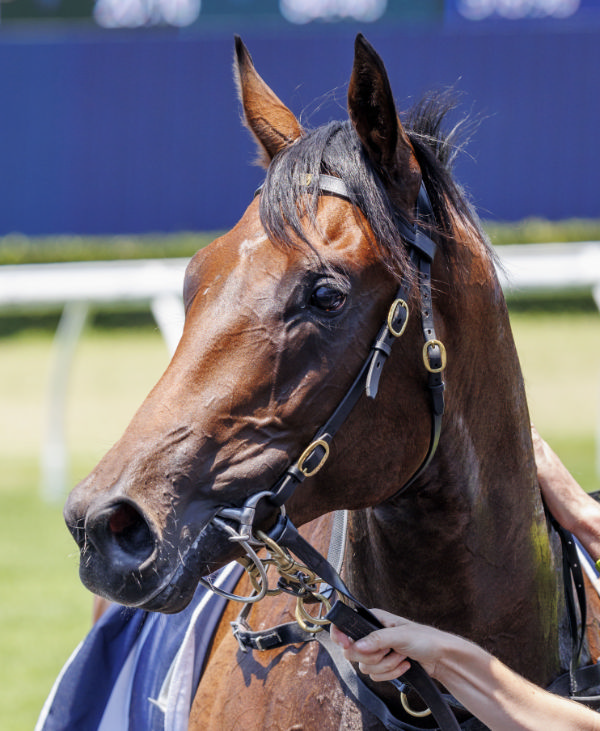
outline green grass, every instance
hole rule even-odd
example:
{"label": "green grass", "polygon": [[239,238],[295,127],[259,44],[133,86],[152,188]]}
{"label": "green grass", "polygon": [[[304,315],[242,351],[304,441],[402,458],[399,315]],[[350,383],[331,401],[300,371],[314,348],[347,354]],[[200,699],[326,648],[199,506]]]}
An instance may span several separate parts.
{"label": "green grass", "polygon": [[[0,466],[0,584],[2,588],[0,614],[0,703],[3,731],[25,731],[32,728],[42,704],[62,664],[90,626],[91,597],[78,581],[76,549],[63,524],[60,505],[45,505],[39,497],[39,445],[44,426],[44,402],[53,342],[49,332],[23,331],[0,339]],[[581,313],[568,316],[514,313],[513,325],[526,379],[533,420],[586,490],[600,489],[600,481],[595,472],[594,436],[600,405],[600,318],[597,313]],[[87,330],[78,349],[71,377],[66,423],[69,448],[72,455],[71,484],[83,477],[116,439],[169,360],[159,333],[147,327],[136,330]]]}
{"label": "green grass", "polygon": [[44,263],[55,262],[176,257],[190,257],[199,249],[206,245],[215,238],[217,234],[209,233],[178,233],[174,234],[160,234],[100,236],[77,236],[73,235],[38,237],[30,237],[20,234],[10,234],[0,238],[0,264]]}
{"label": "green grass", "polygon": [[572,242],[600,240],[600,219],[568,219],[560,221],[550,221],[546,219],[534,218],[529,218],[515,222],[483,221],[483,227],[494,245],[539,243]]}
{"label": "green grass", "polygon": [[[48,332],[23,332],[16,336],[0,339],[0,400],[2,411],[0,427],[0,590],[0,703],[3,731],[24,731],[32,729],[44,699],[64,662],[89,628],[91,615],[91,596],[79,583],[77,550],[62,521],[62,505],[47,505],[40,498],[39,449],[44,427],[44,401],[52,350],[52,338]],[[88,332],[79,347],[71,377],[66,423],[69,448],[72,453],[71,485],[86,474],[124,428],[134,411],[167,364],[168,356],[160,335],[150,329],[140,331]]]}
{"label": "green grass", "polygon": [[67,656],[80,640],[89,624],[90,600],[78,581],[75,546],[62,525],[60,507],[47,505],[38,499],[32,487],[37,483],[37,466],[31,458],[15,458],[9,461],[3,456],[2,462],[3,474],[11,477],[10,489],[3,488],[1,495],[2,515],[0,519],[1,534],[0,584],[2,588],[2,601],[0,605],[0,655],[3,659],[0,669],[0,701],[3,707],[2,728],[8,731],[32,728],[43,699]]}
{"label": "green grass", "polygon": [[598,312],[573,314],[513,314],[511,320],[525,380],[531,417],[540,432],[587,491],[600,490],[600,479],[597,474],[595,460],[595,435],[598,428],[600,415],[600,317]]}

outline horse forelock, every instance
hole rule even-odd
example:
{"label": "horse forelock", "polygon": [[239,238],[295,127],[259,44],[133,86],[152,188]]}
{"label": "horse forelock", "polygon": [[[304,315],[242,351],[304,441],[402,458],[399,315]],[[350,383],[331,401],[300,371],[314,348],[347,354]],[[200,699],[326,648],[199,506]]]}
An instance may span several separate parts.
{"label": "horse forelock", "polygon": [[[408,251],[396,224],[397,215],[411,221],[414,212],[395,210],[381,180],[370,161],[351,123],[336,121],[307,132],[299,139],[276,155],[269,167],[261,193],[260,208],[261,222],[271,240],[278,245],[289,247],[305,247],[317,254],[307,230],[325,236],[317,218],[319,193],[317,184],[319,173],[340,177],[346,185],[351,203],[366,219],[365,233],[371,246],[389,271],[398,279],[410,272]],[[450,255],[459,237],[456,225],[476,236],[487,249],[491,250],[477,218],[464,193],[452,176],[452,164],[465,143],[460,134],[469,125],[464,119],[447,132],[443,129],[446,116],[456,105],[444,94],[427,96],[407,113],[405,128],[422,171],[423,180],[430,196],[436,221],[432,234],[443,252]]]}
{"label": "horse forelock", "polygon": [[317,218],[319,196],[318,177],[322,173],[343,179],[351,203],[356,212],[357,225],[366,220],[364,234],[384,265],[398,278],[410,269],[408,253],[395,221],[396,213],[350,122],[331,122],[309,132],[276,156],[269,167],[261,195],[260,210],[262,224],[271,240],[282,246],[303,246],[317,253],[310,239],[313,234],[324,238],[324,231]]}

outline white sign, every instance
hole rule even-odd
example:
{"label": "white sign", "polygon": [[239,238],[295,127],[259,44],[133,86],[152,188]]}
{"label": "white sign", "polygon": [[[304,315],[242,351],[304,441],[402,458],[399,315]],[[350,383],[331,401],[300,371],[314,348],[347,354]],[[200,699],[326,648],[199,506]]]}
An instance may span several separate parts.
{"label": "white sign", "polygon": [[580,6],[580,0],[458,0],[457,7],[459,13],[467,19],[476,21],[485,19],[495,14],[500,17],[511,20],[530,18],[552,17],[557,18],[566,18],[576,13]]}
{"label": "white sign", "polygon": [[279,0],[280,11],[284,18],[290,22],[298,24],[304,24],[314,20],[336,21],[349,19],[366,22],[373,22],[381,18],[387,8],[387,0]]}
{"label": "white sign", "polygon": [[167,25],[181,27],[189,25],[196,21],[200,13],[201,7],[201,0],[96,0],[94,11],[94,18],[99,25],[106,28],[135,28],[154,25]]}

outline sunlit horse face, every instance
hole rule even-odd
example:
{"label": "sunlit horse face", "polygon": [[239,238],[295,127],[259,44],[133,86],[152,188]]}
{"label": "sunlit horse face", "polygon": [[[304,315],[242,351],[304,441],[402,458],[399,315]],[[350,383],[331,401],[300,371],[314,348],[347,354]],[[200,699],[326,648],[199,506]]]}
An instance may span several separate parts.
{"label": "sunlit horse face", "polygon": [[[260,196],[255,198],[235,228],[195,255],[187,269],[184,288],[186,316],[183,336],[171,364],[133,419],[122,437],[85,480],[74,489],[64,510],[67,523],[81,548],[81,580],[93,591],[121,603],[168,611],[180,610],[191,598],[197,579],[236,556],[234,546],[208,523],[220,507],[241,505],[247,496],[271,488],[332,412],[356,376],[394,295],[397,282],[377,256],[367,220],[348,201],[333,195],[319,195],[312,222],[308,213],[302,218],[305,241],[287,246],[267,235],[259,212]],[[386,166],[398,203],[411,210],[420,182],[418,167],[397,119],[383,67],[366,42],[358,48],[349,94],[350,112],[360,140],[379,167]],[[257,75],[244,46],[237,42],[240,88],[246,119],[269,162],[275,155],[292,155],[306,137],[294,117]],[[308,480],[288,507],[299,524],[337,507],[361,508],[373,498],[327,477],[335,465],[335,452],[318,479]],[[362,405],[341,435],[337,449],[358,449],[360,414],[370,406]],[[373,125],[373,103],[386,107]],[[379,89],[380,100],[372,102],[372,89]]]}

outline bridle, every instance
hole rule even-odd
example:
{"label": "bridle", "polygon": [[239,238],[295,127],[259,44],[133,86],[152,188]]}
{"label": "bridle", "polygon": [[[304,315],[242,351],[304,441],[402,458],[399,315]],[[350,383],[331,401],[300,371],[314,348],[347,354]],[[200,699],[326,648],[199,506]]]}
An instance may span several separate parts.
{"label": "bridle", "polygon": [[[226,598],[244,602],[247,608],[268,594],[286,590],[299,597],[299,606],[307,596],[325,603],[329,611],[323,621],[306,614],[307,623],[297,614],[297,622],[303,630],[314,634],[331,621],[348,633],[365,624],[360,630],[363,634],[381,625],[371,612],[350,593],[335,568],[301,536],[285,514],[285,504],[300,484],[317,473],[327,461],[332,441],[364,392],[371,400],[376,397],[383,367],[391,353],[394,342],[405,333],[409,315],[410,276],[404,275],[386,317],[356,378],[335,410],[295,461],[269,490],[253,494],[239,507],[222,507],[210,521],[246,551],[245,566],[255,587],[252,597],[240,597],[221,590],[205,578],[199,582]],[[434,326],[431,286],[431,266],[437,247],[427,232],[434,222],[434,214],[426,188],[422,183],[415,208],[415,223],[397,215],[396,224],[409,251],[410,263],[417,273],[421,308],[421,325],[424,339],[422,358],[428,377],[427,385],[431,404],[431,430],[428,450],[419,468],[396,493],[395,498],[413,485],[431,463],[440,439],[444,409],[444,387],[443,372],[446,366],[446,353],[443,343],[437,339]],[[411,668],[403,677],[421,696],[443,729],[459,729],[458,724],[445,699],[418,663],[411,661]],[[338,178],[323,174],[317,180],[319,193],[338,196],[352,202],[352,198],[344,182]],[[254,524],[258,505],[263,501],[280,511],[275,525],[265,533],[255,530]],[[373,693],[370,708],[388,728],[411,729],[415,727],[397,720]],[[281,590],[269,591],[266,563],[278,563]],[[272,558],[265,560],[258,557],[256,550],[265,547],[271,550],[271,556],[278,552],[290,566],[282,569],[282,562]],[[339,598],[333,606],[316,585],[318,579],[330,594]],[[286,642],[299,641],[293,626]],[[405,683],[393,680],[404,697]],[[291,554],[300,558],[305,563],[297,564]],[[356,679],[352,676],[346,684],[351,686]],[[418,715],[405,705],[410,715]],[[305,184],[310,185],[312,181],[308,176]]]}
{"label": "bridle", "polygon": [[[409,277],[404,275],[385,319],[361,368],[353,383],[331,416],[317,432],[309,444],[269,491],[264,491],[250,497],[241,508],[224,508],[219,511],[220,517],[238,522],[246,535],[250,538],[256,507],[264,499],[277,508],[282,508],[298,486],[307,478],[314,476],[324,465],[329,456],[332,440],[343,424],[364,392],[371,400],[376,397],[384,364],[391,353],[393,343],[404,334],[409,318]],[[432,206],[424,184],[421,184],[415,211],[415,224],[397,214],[396,223],[408,248],[411,263],[417,273],[421,297],[421,323],[424,339],[422,353],[424,366],[428,374],[428,388],[431,404],[431,433],[427,454],[418,469],[393,497],[398,496],[414,484],[430,464],[436,451],[441,433],[444,408],[444,387],[443,372],[446,366],[446,351],[442,342],[437,339],[434,326],[431,287],[431,266],[437,247],[427,232],[426,226],[433,224],[434,216]],[[319,193],[337,196],[352,201],[344,182],[339,178],[323,174],[318,179]]]}

